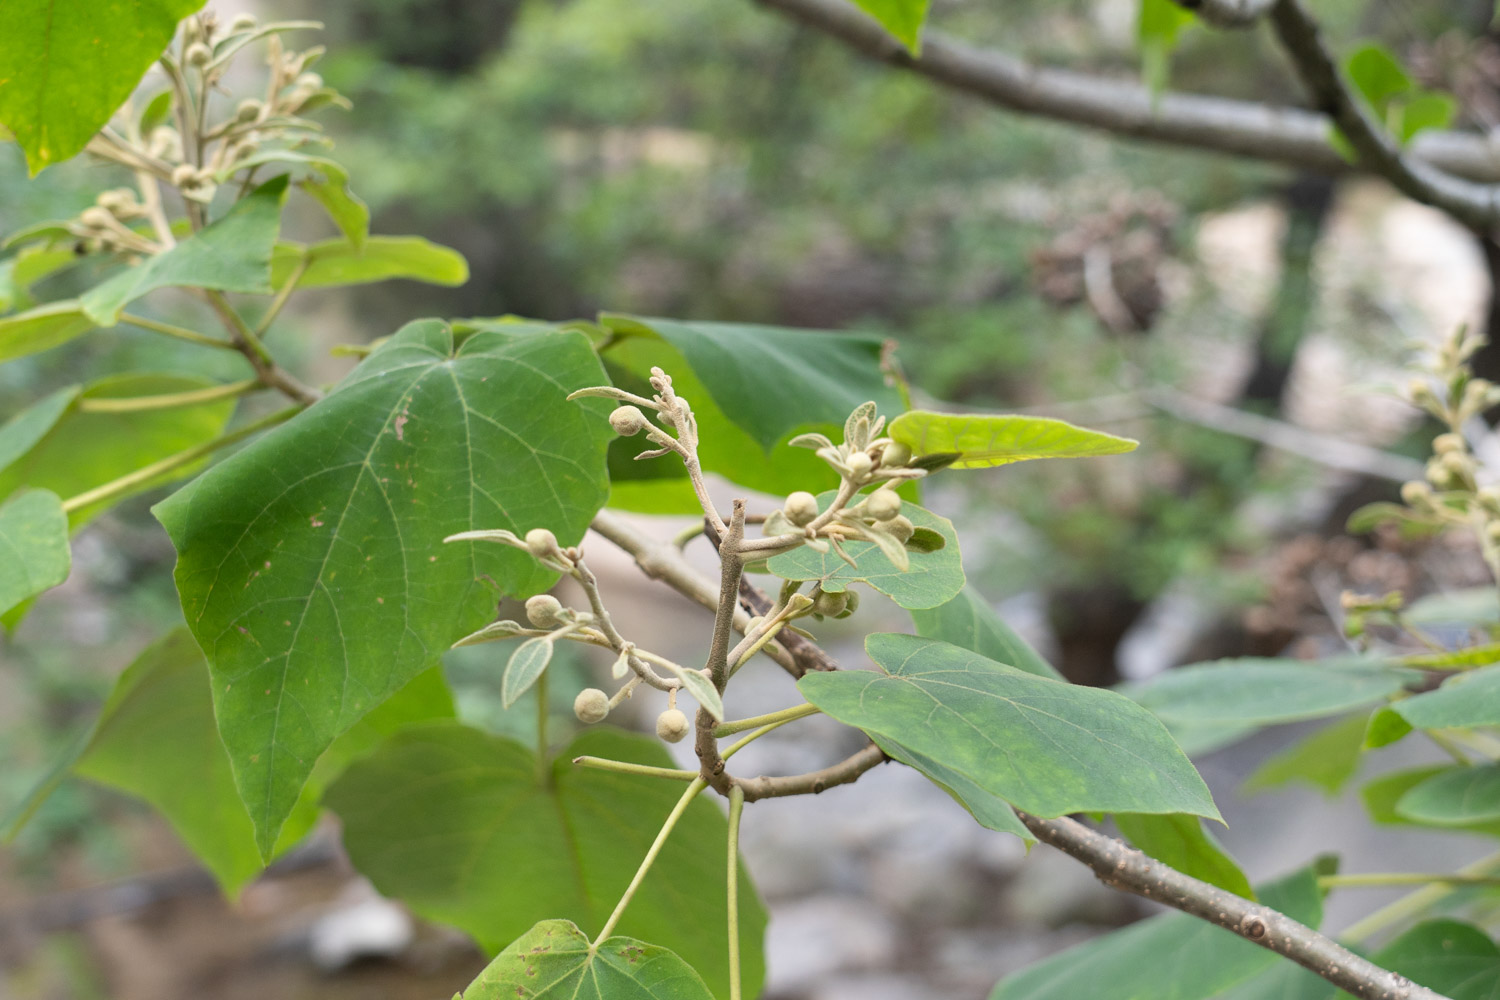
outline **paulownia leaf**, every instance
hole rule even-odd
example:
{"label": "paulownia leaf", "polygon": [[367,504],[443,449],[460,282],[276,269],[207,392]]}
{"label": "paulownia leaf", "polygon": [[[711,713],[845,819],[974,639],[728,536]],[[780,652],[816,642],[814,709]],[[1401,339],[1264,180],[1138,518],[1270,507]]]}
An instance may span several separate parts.
{"label": "paulownia leaf", "polygon": [[[1273,952],[1190,915],[1174,913],[1155,916],[1063,952],[1003,979],[990,994],[990,1000],[1193,1000],[1208,1000],[1285,961]],[[1322,918],[1322,903],[1315,870],[1311,867],[1257,889],[1260,902],[1316,929]]]}
{"label": "paulownia leaf", "polygon": [[508,661],[502,679],[502,700],[504,708],[510,708],[540,677],[550,661],[554,650],[552,638],[537,636],[526,640],[515,647]]}
{"label": "paulownia leaf", "polygon": [[97,324],[87,316],[78,302],[73,300],[62,300],[0,318],[0,363],[58,346],[94,329]]}
{"label": "paulownia leaf", "polygon": [[1417,823],[1436,826],[1464,826],[1500,820],[1500,764],[1447,769],[1423,780],[1404,793],[1396,803],[1395,809],[1398,814]]}
{"label": "paulownia leaf", "polygon": [[1139,446],[1137,441],[1077,427],[1057,419],[1014,415],[946,414],[911,410],[892,421],[887,432],[894,440],[908,446],[916,457],[955,454],[959,456],[950,466],[957,469],[990,467],[1034,459],[1091,457],[1129,452]]}
{"label": "paulownia leaf", "polygon": [[1191,764],[1155,717],[1116,693],[1042,678],[939,641],[882,632],[866,638],[866,650],[878,670],[810,673],[797,683],[804,696],[828,715],[871,734],[890,739],[962,775],[986,791],[1027,812],[1049,817],[1076,812],[1186,813],[1219,818],[1210,794]]}
{"label": "paulownia leaf", "polygon": [[1500,994],[1500,950],[1485,931],[1470,924],[1448,919],[1437,919],[1422,923],[1403,933],[1381,949],[1374,957],[1375,963],[1453,1000],[1491,1000]]}
{"label": "paulownia leaf", "polygon": [[280,288],[306,255],[308,265],[298,284],[299,289],[358,285],[399,278],[449,286],[463,285],[469,278],[467,262],[458,252],[418,237],[377,236],[364,238],[359,246],[348,238],[325,241],[305,246],[287,243],[277,244],[272,258],[270,282]]}
{"label": "paulownia leaf", "polygon": [[1180,814],[1153,815],[1149,814],[1117,813],[1113,818],[1121,833],[1136,847],[1151,857],[1179,871],[1248,899],[1256,898],[1248,879],[1237,863],[1209,832],[1204,830],[1200,817]]}
{"label": "paulownia leaf", "polygon": [[1407,607],[1403,613],[1405,618],[1414,624],[1425,625],[1433,624],[1488,625],[1500,623],[1500,591],[1493,585],[1430,595],[1419,599]]}
{"label": "paulownia leaf", "polygon": [[[949,520],[911,503],[905,503],[902,512],[917,528],[935,531],[944,541],[943,547],[931,552],[909,552],[909,567],[904,571],[894,565],[876,543],[865,541],[843,543],[844,552],[855,562],[853,567],[835,552],[820,553],[806,545],[767,560],[768,572],[787,580],[818,581],[825,591],[842,592],[852,583],[862,582],[889,596],[903,607],[916,610],[936,608],[947,603],[962,591],[965,581],[956,533]],[[820,509],[826,509],[836,493],[829,491],[818,498]]]}
{"label": "paulownia leaf", "polygon": [[186,286],[245,293],[271,293],[271,254],[279,231],[281,210],[289,183],[286,174],[268,181],[237,202],[224,216],[162,254],[152,257],[138,266],[125,269],[83,295],[79,301],[88,317],[102,327],[116,323],[122,310],[128,303],[164,286]]}
{"label": "paulownia leaf", "polygon": [[[83,409],[86,400],[119,400],[184,392],[209,387],[216,383],[202,377],[171,374],[135,373],[104,377],[81,390],[75,387],[49,395],[0,429],[0,497],[22,486],[45,487],[64,497],[76,496],[163,459],[220,436],[236,405],[231,398],[172,408],[117,412],[88,412]],[[69,520],[74,531],[122,499],[194,472],[192,466],[146,482],[110,499],[74,510]]]}
{"label": "paulownia leaf", "polygon": [[1320,789],[1330,797],[1336,796],[1356,773],[1361,754],[1365,748],[1369,719],[1364,713],[1356,713],[1319,729],[1269,758],[1248,777],[1242,787],[1242,792],[1251,793],[1277,788],[1292,782],[1304,782]]}
{"label": "paulownia leaf", "polygon": [[[586,730],[539,774],[535,754],[518,743],[455,724],[436,724],[404,731],[346,771],[324,798],[342,820],[346,847],[356,867],[385,894],[400,899],[422,916],[461,927],[488,949],[498,949],[550,914],[592,928],[602,927],[686,785],[574,766],[573,757],[590,755],[659,766],[672,766],[659,741],[606,728]],[[725,855],[727,828],[722,811],[705,798],[690,804],[623,916],[620,933],[660,942],[696,968],[719,997],[727,997]],[[740,918],[745,997],[760,995],[765,913],[741,869]]]}
{"label": "paulownia leaf", "polygon": [[885,735],[872,734],[871,738],[889,757],[919,771],[945,791],[983,826],[996,831],[1014,834],[1030,845],[1036,839],[1020,820],[1008,803],[958,771],[937,762],[931,758],[916,752]]}
{"label": "paulownia leaf", "polygon": [[1458,825],[1445,823],[1434,824],[1415,819],[1400,812],[1399,805],[1408,792],[1420,785],[1439,776],[1469,771],[1465,765],[1440,765],[1403,770],[1384,775],[1367,783],[1360,792],[1365,808],[1373,822],[1383,825],[1419,826],[1429,829],[1500,837],[1500,822],[1491,821]]}
{"label": "paulownia leaf", "polygon": [[1356,658],[1308,663],[1283,659],[1244,658],[1223,660],[1170,670],[1146,683],[1131,687],[1130,696],[1168,723],[1228,725],[1266,725],[1339,714],[1389,697],[1420,676],[1382,661]]}
{"label": "paulownia leaf", "polygon": [[1447,679],[1438,689],[1393,702],[1390,708],[1414,727],[1424,729],[1457,728],[1500,724],[1500,665],[1457,674]]}
{"label": "paulownia leaf", "polygon": [[57,495],[43,488],[19,493],[0,506],[0,615],[66,580],[71,567],[67,516]]}
{"label": "paulownia leaf", "polygon": [[349,190],[348,173],[344,166],[332,158],[289,149],[271,149],[235,162],[220,171],[218,179],[221,184],[240,171],[267,164],[309,167],[312,173],[297,182],[305,191],[321,204],[355,252],[361,251],[369,234],[370,212],[365,203]]}
{"label": "paulownia leaf", "polygon": [[456,349],[446,324],[421,320],[392,337],[322,401],[220,464],[154,509],[179,551],[176,578],[189,626],[210,658],[218,723],[263,853],[268,852],[319,754],[340,734],[494,614],[493,586],[518,597],[544,589],[554,577],[526,554],[508,547],[474,543],[443,545],[446,536],[473,528],[550,528],[568,543],[579,539],[607,494],[603,455],[608,429],[598,407],[566,402],[568,391],[602,381],[597,359],[580,333],[554,333],[512,338],[496,333],[475,334]]}
{"label": "paulownia leaf", "polygon": [[936,608],[913,611],[912,618],[918,635],[944,641],[972,651],[996,661],[1036,675],[1061,680],[1061,674],[1004,621],[972,586],[966,586],[957,596]]}
{"label": "paulownia leaf", "polygon": [[463,993],[461,1000],[514,1000],[519,997],[529,1000],[711,1000],[712,995],[699,973],[668,949],[616,935],[594,947],[587,936],[570,920],[543,920],[505,948]]}
{"label": "paulownia leaf", "polygon": [[171,41],[177,22],[203,6],[201,0],[13,0],[5,5],[5,29],[0,34],[0,119],[24,149],[32,173],[77,154],[131,94],[144,74]]}

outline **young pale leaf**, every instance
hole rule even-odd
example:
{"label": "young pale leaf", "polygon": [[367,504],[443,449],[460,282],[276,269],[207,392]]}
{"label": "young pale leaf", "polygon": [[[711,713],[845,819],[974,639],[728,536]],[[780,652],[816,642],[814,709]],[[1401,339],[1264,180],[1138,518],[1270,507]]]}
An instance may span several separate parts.
{"label": "young pale leaf", "polygon": [[1248,879],[1235,861],[1203,826],[1199,817],[1179,814],[1158,815],[1118,813],[1114,819],[1122,834],[1136,847],[1151,857],[1179,871],[1251,900],[1256,898]]}
{"label": "young pale leaf", "polygon": [[1419,826],[1427,829],[1492,836],[1500,836],[1500,822],[1488,821],[1461,824],[1447,823],[1432,823],[1405,815],[1398,806],[1409,792],[1426,782],[1445,775],[1458,775],[1470,770],[1466,765],[1439,765],[1404,770],[1384,775],[1364,785],[1360,792],[1363,803],[1372,821],[1380,825]]}
{"label": "young pale leaf", "polygon": [[1321,789],[1329,797],[1336,796],[1356,773],[1361,754],[1366,747],[1366,737],[1370,720],[1365,713],[1356,713],[1320,729],[1266,760],[1246,780],[1241,789],[1245,793],[1253,793],[1281,787],[1292,782],[1302,782]]}
{"label": "young pale leaf", "polygon": [[1500,724],[1500,665],[1460,673],[1449,678],[1438,689],[1394,702],[1389,708],[1412,726],[1421,729],[1461,728],[1475,726]]}
{"label": "young pale leaf", "polygon": [[[941,548],[930,552],[908,552],[909,566],[904,571],[890,559],[874,541],[853,541],[842,543],[841,548],[854,564],[850,564],[836,552],[819,552],[809,544],[767,560],[768,571],[787,580],[818,581],[824,591],[835,592],[846,590],[851,583],[863,582],[886,594],[907,609],[928,609],[938,607],[953,599],[963,588],[965,581],[956,533],[951,522],[912,503],[905,503],[902,511],[918,528],[932,530],[945,542]],[[826,509],[835,494],[831,491],[818,497],[820,509]]]}
{"label": "young pale leaf", "polygon": [[858,6],[877,21],[906,46],[913,55],[920,54],[920,37],[922,28],[927,16],[931,0],[854,0]]}
{"label": "young pale leaf", "polygon": [[1157,719],[1119,694],[1038,677],[944,642],[882,632],[866,638],[866,649],[878,671],[811,672],[797,683],[806,699],[839,721],[892,740],[964,776],[984,790],[1025,811],[1046,817],[1081,812],[1184,813],[1219,818],[1210,793],[1188,760]]}
{"label": "young pale leaf", "polygon": [[447,286],[463,285],[469,278],[467,261],[456,251],[418,237],[366,237],[359,248],[347,237],[305,246],[283,243],[277,245],[271,261],[271,284],[280,288],[306,256],[308,264],[298,284],[299,288],[350,286],[400,278]]}
{"label": "young pale leaf", "polygon": [[18,493],[0,506],[0,579],[0,615],[7,612],[66,580],[71,566],[67,516],[57,495],[43,488]]}
{"label": "young pale leaf", "polygon": [[722,722],[724,718],[724,710],[721,696],[710,680],[700,671],[688,668],[679,668],[675,665],[668,668],[670,673],[682,680],[683,688],[718,721]]}
{"label": "young pale leaf", "polygon": [[998,616],[988,602],[971,586],[967,586],[955,598],[935,608],[911,612],[917,635],[944,641],[972,651],[993,660],[1039,676],[1062,680],[1057,670]]}
{"label": "young pale leaf", "polygon": [[511,638],[523,632],[523,626],[511,619],[493,622],[453,643],[454,647],[474,645]]}
{"label": "young pale leaf", "polygon": [[1129,690],[1129,696],[1169,723],[1222,725],[1266,725],[1335,715],[1385,699],[1421,676],[1379,660],[1355,658],[1309,663],[1285,659],[1246,658],[1228,659],[1171,670]]}
{"label": "young pale leaf", "polygon": [[570,920],[543,920],[505,948],[463,993],[461,1000],[514,1000],[519,996],[532,1000],[712,1000],[713,995],[696,971],[670,950],[626,937],[614,936],[594,947],[585,934]]}
{"label": "young pale leaf", "polygon": [[507,664],[502,681],[502,701],[505,708],[510,708],[541,676],[551,659],[554,648],[554,640],[545,636],[537,636],[527,640],[516,647]]}
{"label": "young pale leaf", "polygon": [[582,333],[551,333],[514,338],[489,332],[473,335],[457,348],[445,323],[424,321],[409,325],[373,353],[329,396],[207,472],[154,509],[178,550],[176,580],[189,626],[209,654],[218,722],[263,852],[269,851],[317,756],[341,733],[494,614],[493,585],[518,597],[545,589],[555,577],[526,554],[503,545],[443,544],[442,538],[479,524],[523,531],[546,524],[567,540],[579,539],[608,493],[603,458],[609,430],[600,407],[565,402],[569,389],[601,381],[599,364]]}
{"label": "young pale leaf", "polygon": [[871,738],[889,757],[917,770],[945,791],[984,827],[999,832],[1014,834],[1029,844],[1035,842],[1035,837],[1019,819],[1008,803],[979,785],[962,773],[939,763],[882,734],[872,734]]}
{"label": "young pale leaf", "polygon": [[[324,798],[343,821],[344,843],[356,867],[386,895],[400,899],[423,917],[460,927],[492,951],[517,938],[537,921],[558,916],[584,926],[602,926],[685,787],[675,782],[578,767],[570,762],[582,754],[670,768],[673,761],[658,740],[594,726],[565,747],[541,780],[533,753],[518,743],[455,724],[436,724],[403,732],[349,768]],[[620,933],[663,943],[699,971],[720,1000],[729,997],[725,934],[725,816],[713,803],[702,797],[689,806],[623,916]],[[758,996],[764,975],[762,946],[766,915],[742,867],[740,877],[740,927],[745,997]]]}
{"label": "young pale leaf", "polygon": [[923,411],[909,411],[892,420],[887,434],[896,441],[909,447],[915,457],[957,454],[950,467],[958,469],[992,467],[1033,459],[1090,457],[1125,453],[1135,449],[1139,442],[1101,432],[1083,429],[1057,419],[1014,415],[947,414]]}
{"label": "young pale leaf", "polygon": [[1449,919],[1436,919],[1417,925],[1385,945],[1374,957],[1375,963],[1454,1000],[1490,1000],[1500,994],[1500,950],[1486,932],[1473,925]]}
{"label": "young pale leaf", "polygon": [[1395,809],[1398,814],[1417,823],[1436,826],[1464,826],[1500,820],[1500,765],[1490,764],[1481,766],[1463,767],[1445,770],[1421,781],[1404,793],[1396,803]]}
{"label": "young pale leaf", "polygon": [[238,202],[221,218],[165,252],[135,267],[127,268],[84,294],[79,301],[86,315],[100,326],[114,325],[125,305],[157,289],[174,285],[246,293],[268,293],[272,291],[270,268],[288,183],[285,174],[264,183]]}
{"label": "young pale leaf", "polygon": [[98,325],[87,316],[78,302],[73,300],[63,300],[0,318],[0,363],[58,346],[94,329]]}
{"label": "young pale leaf", "polygon": [[[1085,997],[1103,1000],[1207,1000],[1285,962],[1275,953],[1188,914],[1170,913],[1149,918],[1046,959],[1002,980],[990,995],[990,1000],[1078,1000]],[[1317,884],[1317,872],[1311,867],[1256,889],[1261,903],[1315,929],[1322,921],[1322,895]]]}
{"label": "young pale leaf", "polygon": [[202,7],[202,0],[92,0],[64,5],[37,0],[6,4],[4,30],[0,35],[0,119],[23,148],[32,174],[77,154],[121,106],[172,39],[178,21]]}

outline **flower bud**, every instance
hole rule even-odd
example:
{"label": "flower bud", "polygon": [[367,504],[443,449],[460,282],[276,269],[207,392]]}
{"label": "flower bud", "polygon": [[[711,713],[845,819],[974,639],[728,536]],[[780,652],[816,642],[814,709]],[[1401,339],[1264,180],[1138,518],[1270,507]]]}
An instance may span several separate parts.
{"label": "flower bud", "polygon": [[875,492],[868,497],[864,505],[865,513],[878,521],[888,521],[900,514],[902,507],[902,500],[893,490],[884,489]]}
{"label": "flower bud", "polygon": [[586,688],[575,697],[574,708],[575,716],[581,721],[587,724],[592,724],[602,721],[610,712],[609,699],[605,692],[597,688]]}
{"label": "flower bud", "polygon": [[686,715],[680,710],[673,708],[663,711],[659,716],[656,723],[656,730],[658,737],[669,743],[677,743],[686,737],[690,729],[689,721]]}
{"label": "flower bud", "polygon": [[234,18],[229,27],[229,33],[236,33],[253,30],[257,25],[257,19],[254,15],[247,13],[241,13]]}
{"label": "flower bud", "polygon": [[315,91],[321,89],[324,83],[323,79],[318,73],[312,72],[307,72],[299,75],[294,82],[297,88],[311,91]]}
{"label": "flower bud", "polygon": [[1424,508],[1432,502],[1432,490],[1428,483],[1414,480],[1403,484],[1400,491],[1401,498],[1405,503],[1414,508]]}
{"label": "flower bud", "polygon": [[622,405],[611,412],[609,419],[611,426],[617,434],[623,437],[629,437],[638,434],[647,427],[646,417],[639,408],[633,405]]}
{"label": "flower bud", "polygon": [[813,606],[813,613],[828,617],[835,617],[843,613],[847,605],[847,592],[829,592],[820,590],[815,598]]}
{"label": "flower bud", "polygon": [[910,540],[915,530],[914,524],[906,516],[898,515],[885,523],[886,530],[894,537],[903,544]]}
{"label": "flower bud", "polygon": [[181,188],[191,186],[196,183],[197,171],[193,164],[183,163],[174,168],[171,175],[171,183],[175,186]]}
{"label": "flower bud", "polygon": [[903,443],[892,441],[885,446],[881,454],[880,466],[888,468],[897,468],[906,466],[911,460],[912,453],[909,447]]}
{"label": "flower bud", "polygon": [[96,205],[85,209],[79,217],[83,225],[91,229],[103,229],[109,227],[114,221],[113,214],[106,209]]}
{"label": "flower bud", "polygon": [[873,461],[868,454],[862,451],[851,453],[846,462],[852,477],[856,479],[862,479],[870,474],[873,468]]}
{"label": "flower bud", "polygon": [[563,623],[562,618],[563,607],[558,599],[549,594],[539,594],[528,599],[525,606],[527,618],[535,626],[539,628],[546,628]]}
{"label": "flower bud", "polygon": [[815,520],[820,512],[817,500],[811,493],[804,491],[797,491],[788,495],[786,502],[783,509],[786,517],[791,523],[799,527],[804,526]]}
{"label": "flower bud", "polygon": [[186,51],[185,58],[189,64],[200,67],[208,65],[212,58],[212,50],[204,43],[200,41],[190,45]]}
{"label": "flower bud", "polygon": [[261,101],[252,98],[241,101],[236,110],[236,120],[241,123],[250,123],[258,118],[264,106]]}
{"label": "flower bud", "polygon": [[525,539],[526,545],[530,553],[538,559],[553,557],[559,552],[559,544],[553,532],[545,528],[534,528],[527,532]]}
{"label": "flower bud", "polygon": [[1464,439],[1459,435],[1451,432],[1441,434],[1434,438],[1432,445],[1434,452],[1440,455],[1444,455],[1453,452],[1462,452],[1465,448]]}

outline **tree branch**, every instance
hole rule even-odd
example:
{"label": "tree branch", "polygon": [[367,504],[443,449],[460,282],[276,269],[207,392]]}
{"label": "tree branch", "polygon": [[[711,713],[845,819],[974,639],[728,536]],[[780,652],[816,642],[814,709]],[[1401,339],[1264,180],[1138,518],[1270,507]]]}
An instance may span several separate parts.
{"label": "tree branch", "polygon": [[[843,0],[753,0],[834,38],[869,57],[926,77],[1009,110],[1101,129],[1115,134],[1328,173],[1343,173],[1351,169],[1329,142],[1331,118],[1308,110],[1205,96],[1167,92],[1157,96],[1137,83],[1070,71],[1037,67],[1003,52],[978,48],[932,30],[925,32],[921,56],[913,56],[875,22]],[[1477,134],[1427,131],[1418,135],[1406,152],[1407,161],[1474,181],[1500,181],[1500,151]],[[1259,0],[1211,0],[1215,8],[1261,7]]]}
{"label": "tree branch", "polygon": [[855,781],[865,772],[890,759],[877,745],[871,743],[844,760],[825,768],[805,774],[789,776],[762,776],[748,779],[732,778],[732,786],[743,790],[745,801],[750,802],[768,798],[820,793],[828,788]]}
{"label": "tree branch", "polygon": [[1274,910],[1181,873],[1116,840],[1068,818],[1043,819],[1018,811],[1020,819],[1038,839],[1086,864],[1105,885],[1151,899],[1207,921],[1293,961],[1353,995],[1368,1000],[1447,1000],[1441,995],[1371,963],[1326,936]]}
{"label": "tree branch", "polygon": [[1277,0],[1270,13],[1271,23],[1296,72],[1317,105],[1327,112],[1358,154],[1361,165],[1389,181],[1396,188],[1416,200],[1437,207],[1482,233],[1491,230],[1500,219],[1500,188],[1466,181],[1405,153],[1392,136],[1373,120],[1361,99],[1354,94],[1322,39],[1319,26],[1299,0]]}

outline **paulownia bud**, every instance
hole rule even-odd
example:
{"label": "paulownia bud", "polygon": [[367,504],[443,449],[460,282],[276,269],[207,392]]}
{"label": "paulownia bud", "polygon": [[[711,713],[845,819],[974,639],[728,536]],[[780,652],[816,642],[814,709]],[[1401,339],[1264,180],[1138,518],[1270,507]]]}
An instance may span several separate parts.
{"label": "paulownia bud", "polygon": [[324,82],[322,77],[317,73],[313,72],[307,72],[299,75],[294,82],[295,86],[300,89],[306,89],[311,91],[315,91],[322,88]]}
{"label": "paulownia bud", "polygon": [[885,528],[890,534],[903,544],[910,540],[915,530],[914,524],[906,516],[899,515],[886,522]]}
{"label": "paulownia bud", "polygon": [[1432,489],[1427,483],[1419,481],[1410,481],[1403,484],[1400,491],[1403,501],[1415,508],[1421,508],[1427,506],[1432,501]]}
{"label": "paulownia bud", "polygon": [[1463,451],[1465,447],[1464,439],[1459,435],[1451,432],[1438,435],[1432,442],[1433,450],[1440,455]]}
{"label": "paulownia bud", "polygon": [[554,556],[559,550],[559,544],[553,532],[545,528],[534,528],[527,532],[525,540],[528,550],[534,557],[541,559]]}
{"label": "paulownia bud", "polygon": [[609,699],[605,692],[597,688],[586,688],[579,693],[575,699],[574,706],[575,717],[588,725],[602,721],[610,712]]}
{"label": "paulownia bud", "polygon": [[80,221],[87,227],[91,229],[102,229],[108,227],[113,221],[113,214],[104,208],[96,205],[84,210],[80,216]]}
{"label": "paulownia bud", "polygon": [[820,590],[815,598],[813,606],[813,613],[828,617],[836,617],[846,609],[847,603],[847,592],[829,592]]}
{"label": "paulownia bud", "polygon": [[797,491],[788,495],[784,508],[785,515],[789,521],[800,527],[808,524],[818,517],[819,511],[817,499],[810,493],[805,491]]}
{"label": "paulownia bud", "polygon": [[562,624],[562,616],[563,607],[558,599],[548,594],[540,594],[532,597],[527,600],[525,607],[528,620],[537,627],[544,628]]}
{"label": "paulownia bud", "polygon": [[912,453],[909,447],[903,443],[892,441],[885,446],[881,454],[881,460],[880,464],[884,467],[891,468],[903,467],[909,463],[912,457]]}
{"label": "paulownia bud", "polygon": [[639,408],[633,405],[622,405],[611,412],[609,419],[611,426],[617,434],[623,437],[629,437],[638,434],[647,427],[646,417]]}
{"label": "paulownia bud", "polygon": [[850,454],[846,463],[853,477],[857,479],[861,479],[868,475],[873,469],[873,461],[867,453],[861,451]]}
{"label": "paulownia bud", "polygon": [[669,743],[677,743],[686,737],[690,729],[689,721],[686,715],[680,710],[673,708],[663,711],[658,718],[656,724],[657,735],[663,740]]}
{"label": "paulownia bud", "polygon": [[231,23],[229,30],[231,33],[235,33],[253,30],[257,25],[257,20],[255,16],[247,13],[243,13],[236,16]]}
{"label": "paulownia bud", "polygon": [[244,124],[255,120],[260,114],[263,107],[262,102],[256,99],[247,99],[240,102],[236,110],[236,120]]}
{"label": "paulownia bud", "polygon": [[888,521],[900,514],[902,507],[902,500],[893,490],[884,489],[871,494],[865,502],[865,512],[870,516],[879,521]]}
{"label": "paulownia bud", "polygon": [[171,183],[178,188],[195,185],[197,178],[197,170],[192,164],[183,163],[174,168],[171,175]]}

